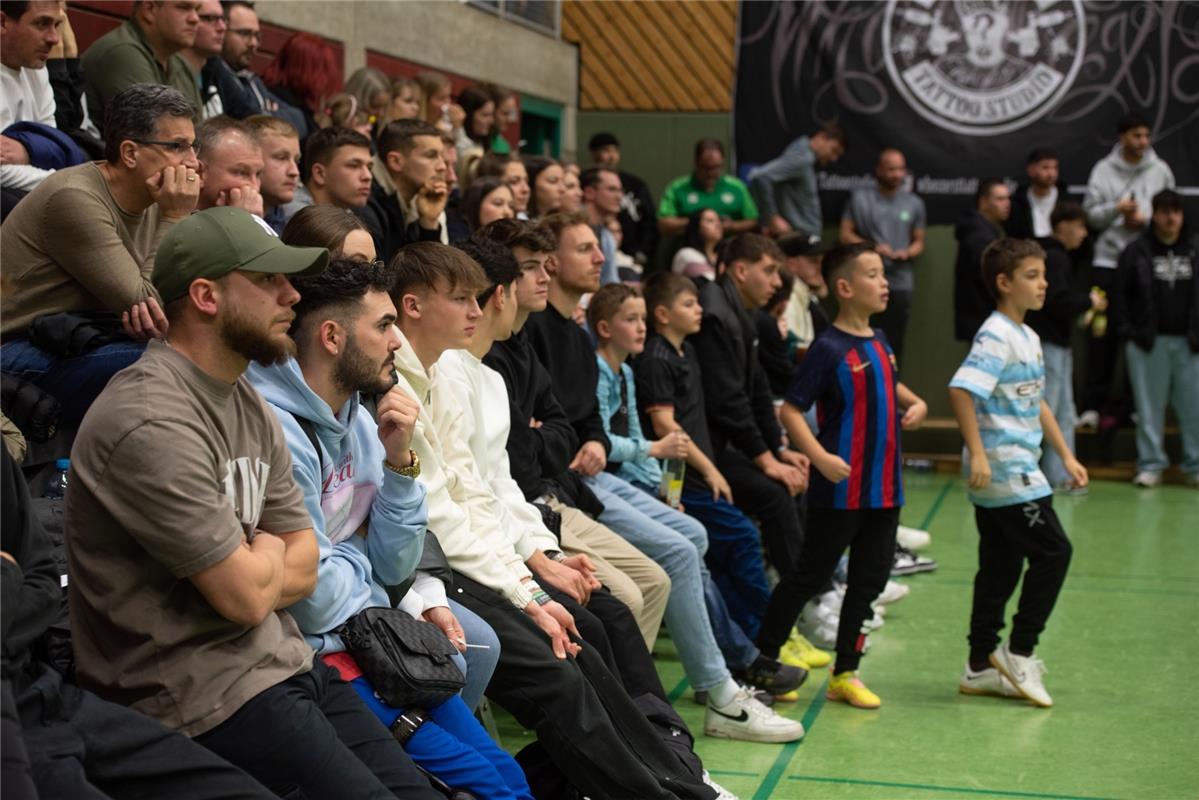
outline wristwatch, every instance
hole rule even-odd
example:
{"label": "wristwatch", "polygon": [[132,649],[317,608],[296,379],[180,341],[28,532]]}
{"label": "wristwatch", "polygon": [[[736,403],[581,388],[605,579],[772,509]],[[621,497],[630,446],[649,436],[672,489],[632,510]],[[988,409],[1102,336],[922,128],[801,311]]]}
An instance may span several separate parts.
{"label": "wristwatch", "polygon": [[421,473],[421,469],[419,457],[411,448],[409,452],[411,463],[405,467],[397,467],[393,465],[385,459],[382,462],[385,469],[398,475],[412,479],[416,479]]}

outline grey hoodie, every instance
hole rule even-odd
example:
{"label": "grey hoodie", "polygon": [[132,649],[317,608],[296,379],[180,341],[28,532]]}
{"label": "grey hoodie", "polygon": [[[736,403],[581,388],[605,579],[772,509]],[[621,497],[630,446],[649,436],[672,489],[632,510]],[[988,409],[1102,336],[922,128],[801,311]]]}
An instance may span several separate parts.
{"label": "grey hoodie", "polygon": [[1126,228],[1116,208],[1118,202],[1132,193],[1143,216],[1148,220],[1152,213],[1151,201],[1153,196],[1161,190],[1175,187],[1175,178],[1170,168],[1150,147],[1137,164],[1131,164],[1123,158],[1121,145],[1117,143],[1110,154],[1099,161],[1091,171],[1083,204],[1090,226],[1099,232],[1094,251],[1094,267],[1116,268],[1121,251],[1144,230]]}

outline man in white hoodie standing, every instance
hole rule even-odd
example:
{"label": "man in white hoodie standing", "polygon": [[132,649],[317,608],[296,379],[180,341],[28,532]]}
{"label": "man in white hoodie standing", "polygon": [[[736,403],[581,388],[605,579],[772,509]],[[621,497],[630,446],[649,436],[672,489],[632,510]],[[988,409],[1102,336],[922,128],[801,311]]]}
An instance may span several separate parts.
{"label": "man in white hoodie standing", "polygon": [[[1115,283],[1115,272],[1121,252],[1142,232],[1152,213],[1151,200],[1159,191],[1176,186],[1173,171],[1151,148],[1151,128],[1146,120],[1134,111],[1121,118],[1118,127],[1119,138],[1111,153],[1099,161],[1092,169],[1083,203],[1089,225],[1095,233],[1092,284],[1109,295]],[[1098,427],[1100,413],[1110,390],[1118,346],[1114,331],[1094,330],[1088,343],[1087,372],[1079,421],[1081,427]]]}

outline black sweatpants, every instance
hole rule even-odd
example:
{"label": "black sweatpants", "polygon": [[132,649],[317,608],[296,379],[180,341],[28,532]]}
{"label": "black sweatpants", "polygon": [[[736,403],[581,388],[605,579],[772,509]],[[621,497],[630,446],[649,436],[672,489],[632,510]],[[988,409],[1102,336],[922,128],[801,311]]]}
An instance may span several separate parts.
{"label": "black sweatpants", "polygon": [[596,649],[611,673],[620,680],[629,696],[633,698],[649,693],[666,701],[666,695],[652,658],[645,644],[636,621],[627,605],[605,588],[593,591],[585,608],[568,595],[552,586],[535,573],[542,587],[572,614],[585,643]]}
{"label": "black sweatpants", "polygon": [[784,485],[763,474],[748,457],[730,445],[717,457],[716,466],[729,483],[737,507],[757,521],[771,563],[780,574],[784,574],[797,564],[804,544],[804,522],[803,495],[791,497]]}
{"label": "black sweatpants", "polygon": [[[46,666],[39,677],[14,700],[20,716],[19,722],[6,712],[1,795],[7,800],[52,800],[102,800],[106,798],[171,798],[175,800],[214,800],[221,798],[268,800],[276,796],[246,773],[183,735],[134,710],[105,700],[64,680],[60,674]],[[11,691],[6,681],[5,694]]]}
{"label": "black sweatpants", "polygon": [[441,799],[389,731],[338,673],[317,657],[312,669],[259,693],[219,726],[195,738],[197,742],[242,768],[282,797],[388,799],[394,797],[434,800]]}
{"label": "black sweatpants", "polygon": [[1010,637],[1010,648],[1021,653],[1033,652],[1063,585],[1072,554],[1072,547],[1052,507],[1052,496],[1029,502],[996,508],[975,507],[975,514],[979,535],[979,568],[975,578],[969,640],[971,662],[985,663],[1000,641],[999,632],[1003,629],[1005,607],[1020,581],[1026,559],[1028,563]]}
{"label": "black sweatpants", "polygon": [[885,587],[893,564],[899,508],[847,510],[808,508],[808,533],[797,570],[783,577],[771,596],[757,641],[763,655],[776,658],[805,604],[824,589],[845,549],[849,548],[848,583],[842,606],[837,637],[835,672],[858,669],[866,637],[862,623],[873,616],[871,605]]}
{"label": "black sweatpants", "polygon": [[535,732],[539,743],[561,771],[583,793],[597,800],[662,800],[715,797],[713,791],[689,773],[681,761],[666,748],[656,732],[594,650],[585,643],[578,656],[561,660],[554,657],[548,637],[521,611],[500,594],[455,571],[455,598],[489,623],[502,643],[499,662],[487,690],[487,696],[514,716],[521,725]]}

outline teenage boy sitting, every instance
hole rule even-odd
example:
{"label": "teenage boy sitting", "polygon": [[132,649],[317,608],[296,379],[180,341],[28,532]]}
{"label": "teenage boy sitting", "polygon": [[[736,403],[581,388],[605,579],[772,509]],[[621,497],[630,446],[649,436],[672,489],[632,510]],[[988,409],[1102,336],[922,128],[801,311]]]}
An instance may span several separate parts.
{"label": "teenage boy sitting", "polygon": [[[882,260],[867,242],[839,247],[826,255],[822,267],[826,281],[840,308],[833,326],[814,342],[788,391],[780,416],[792,443],[808,456],[815,468],[808,494],[808,534],[796,571],[784,574],[773,594],[757,640],[766,655],[778,653],[805,602],[820,592],[832,575],[843,552],[849,547],[849,578],[838,625],[835,665],[826,696],[862,708],[878,708],[882,701],[859,680],[856,673],[866,642],[861,625],[873,616],[871,605],[886,585],[894,557],[896,533],[903,496],[899,426],[910,429],[920,425],[927,413],[927,405],[899,381],[895,358],[881,330],[870,328],[870,316],[885,311],[889,291]],[[803,415],[816,402],[822,427],[814,436]]]}
{"label": "teenage boy sitting", "polygon": [[[764,742],[790,742],[804,735],[801,724],[777,716],[732,679],[714,635],[706,595],[707,574],[702,558],[708,539],[702,525],[606,470],[610,442],[597,402],[598,368],[590,338],[571,318],[583,293],[597,291],[604,259],[594,232],[583,215],[549,214],[544,222],[559,238],[546,311],[531,315],[527,324],[532,345],[554,381],[556,393],[582,442],[571,464],[604,507],[598,519],[656,561],[671,577],[671,591],[665,618],[692,686],[710,696],[704,730],[710,735]],[[774,659],[763,659],[751,665],[751,681],[772,692],[786,693],[799,685],[794,673],[785,674]],[[717,616],[727,618],[727,611],[720,607]]]}
{"label": "teenage boy sitting", "polygon": [[446,350],[468,348],[481,316],[475,296],[489,285],[480,267],[463,252],[434,242],[418,242],[401,249],[391,264],[395,279],[391,294],[397,308],[401,347],[395,354],[399,388],[422,404],[411,446],[422,462],[420,480],[426,486],[430,529],[440,543],[453,570],[459,600],[493,627],[503,646],[487,695],[514,715],[519,723],[537,733],[539,742],[561,772],[583,793],[605,797],[672,798],[711,798],[712,792],[696,777],[687,774],[591,648],[579,645],[573,617],[540,587],[496,520],[470,513],[464,482],[448,466],[447,449],[467,447],[452,420],[436,426],[430,405],[457,405],[438,379],[437,362]]}
{"label": "teenage boy sitting", "polygon": [[[636,380],[637,405],[645,428],[662,439],[679,430],[688,436],[682,503],[687,513],[702,521],[709,534],[709,548],[705,557],[735,622],[749,635],[756,637],[769,595],[762,559],[759,530],[733,502],[733,491],[713,461],[713,449],[704,410],[701,368],[693,345],[685,339],[700,330],[703,312],[694,283],[688,278],[670,272],[653,275],[645,285],[645,304],[653,332],[645,342],[643,354],[631,361]],[[830,659],[826,654],[823,660],[813,657],[811,667],[825,666]]]}
{"label": "teenage boy sitting", "polygon": [[[279,417],[292,457],[292,471],[312,519],[320,553],[316,590],[288,609],[316,653],[347,680],[381,721],[393,732],[415,762],[454,788],[495,798],[532,798],[521,768],[489,738],[462,697],[455,695],[433,707],[401,709],[381,700],[336,631],[362,610],[391,605],[385,586],[410,586],[399,603],[399,610],[438,625],[462,653],[467,651],[464,629],[449,606],[444,583],[432,573],[416,571],[426,537],[425,491],[416,479],[421,465],[409,448],[419,407],[416,401],[395,387],[394,352],[399,346],[388,273],[383,266],[339,259],[320,276],[296,281],[301,295],[291,329],[297,355],[285,363],[251,369],[250,380]],[[375,411],[379,426],[359,403],[359,393],[381,395]],[[471,672],[459,654],[454,659],[463,672]],[[488,675],[483,675],[479,690],[486,686]]]}
{"label": "teenage boy sitting", "polygon": [[[961,692],[977,694],[1022,695],[1037,706],[1048,707],[1053,703],[1041,680],[1045,665],[1032,654],[1063,584],[1073,549],[1052,507],[1052,489],[1038,465],[1043,437],[1057,452],[1074,485],[1085,488],[1089,476],[1070,451],[1044,397],[1044,365],[1038,335],[1022,321],[1029,310],[1041,308],[1046,298],[1045,253],[1038,244],[1025,240],[1002,238],[988,246],[981,258],[982,280],[998,305],[976,333],[970,352],[949,383],[949,399],[965,442],[963,469],[968,470],[969,492],[979,533],[979,569],[975,578],[969,642],[969,658],[959,685]],[[1009,641],[999,646],[1006,605],[1024,572],[1024,582]]]}
{"label": "teenage boy sitting", "polygon": [[[562,517],[562,546],[571,552],[587,554],[596,570],[596,578],[632,610],[647,649],[654,648],[670,591],[670,579],[661,567],[585,512],[597,515],[603,510],[576,473],[567,469],[578,447],[577,437],[551,386],[551,378],[530,345],[524,325],[531,314],[545,310],[550,280],[546,265],[556,249],[556,239],[547,228],[518,220],[499,220],[482,228],[481,234],[509,249],[522,270],[514,292],[516,307],[509,337],[495,340],[482,361],[503,380],[509,404],[509,430],[505,444],[510,476],[527,501],[543,502]],[[504,496],[507,489],[496,487],[497,494]],[[489,466],[495,461],[487,458],[484,463]]]}

